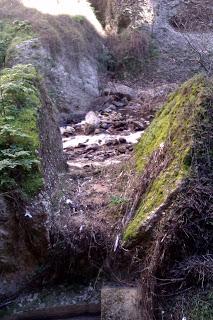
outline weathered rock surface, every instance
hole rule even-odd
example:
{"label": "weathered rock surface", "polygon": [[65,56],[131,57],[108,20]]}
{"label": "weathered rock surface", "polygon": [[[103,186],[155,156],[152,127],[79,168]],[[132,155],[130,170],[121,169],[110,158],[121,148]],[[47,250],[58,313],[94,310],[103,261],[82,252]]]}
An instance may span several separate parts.
{"label": "weathered rock surface", "polygon": [[[47,253],[49,242],[48,223],[51,216],[51,209],[53,201],[53,194],[56,189],[58,181],[58,174],[65,170],[65,165],[62,150],[62,143],[60,134],[53,105],[47,94],[46,90],[34,67],[30,65],[17,65],[10,69],[4,69],[0,75],[0,86],[4,96],[0,103],[5,105],[5,113],[9,116],[2,115],[0,123],[1,167],[0,174],[1,188],[2,196],[1,194],[0,240],[1,244],[0,253],[0,268],[1,272],[10,272],[22,269],[22,267],[27,265],[29,269],[42,260]],[[9,91],[13,88],[18,88],[18,91]],[[16,116],[12,117],[15,108]],[[21,106],[16,110],[18,102]],[[14,152],[13,156],[10,154]],[[6,178],[7,183],[4,182]]]}
{"label": "weathered rock surface", "polygon": [[[9,9],[11,22],[18,19],[23,20],[29,19],[37,32],[27,37],[26,40],[13,44],[7,52],[5,61],[7,66],[11,67],[19,63],[32,64],[36,67],[44,78],[45,84],[52,99],[55,103],[59,112],[59,118],[61,122],[65,121],[69,118],[71,114],[80,115],[84,115],[89,109],[90,104],[99,94],[99,86],[100,88],[97,56],[103,50],[101,37],[99,33],[101,29],[100,23],[96,19],[91,7],[85,0],[80,6],[76,0],[76,5],[67,8],[66,16],[48,16],[36,10],[26,8],[21,4],[22,0],[13,1],[12,8],[9,3],[4,2],[1,8],[0,16],[5,16]],[[72,10],[82,7],[85,9],[86,14],[90,15],[91,20],[94,24],[98,25],[97,29],[83,16],[82,21],[72,18]],[[60,12],[61,8],[61,3],[55,3],[55,10]],[[38,3],[31,1],[32,8],[37,8]],[[41,31],[45,29],[45,32]]]}
{"label": "weathered rock surface", "polygon": [[101,13],[100,15],[107,31],[120,33],[125,31],[129,28],[150,30],[154,41],[153,53],[157,56],[149,65],[148,71],[142,81],[148,84],[154,80],[155,83],[178,82],[184,81],[196,73],[202,71],[212,74],[211,64],[213,51],[212,23],[211,18],[213,10],[213,5],[211,0],[191,0],[187,1],[177,0],[157,0],[119,1],[113,0],[103,1],[91,0],[94,5]]}
{"label": "weathered rock surface", "polygon": [[[113,95],[117,96],[121,98],[126,98],[129,100],[131,100],[136,97],[136,93],[135,90],[125,85],[117,83],[110,83],[109,81],[107,88],[104,89],[104,94],[107,95]],[[123,106],[126,104],[124,103],[121,105]],[[121,106],[119,103],[118,107]]]}
{"label": "weathered rock surface", "polygon": [[[212,85],[212,81],[207,78],[200,76],[196,76],[184,84],[171,96],[166,104],[158,114],[144,134],[136,150],[137,167],[142,176],[139,191],[136,195],[137,202],[135,206],[135,215],[126,227],[124,234],[124,239],[126,244],[146,238],[152,234],[153,229],[160,220],[164,217],[168,218],[177,211],[186,210],[193,211],[190,207],[192,202],[197,200],[200,204],[206,196],[201,191],[198,195],[195,191],[198,186],[200,191],[201,186],[209,192],[209,200],[212,196],[212,171],[213,161],[212,157],[207,150],[211,150],[213,145],[212,128],[212,104],[213,98]],[[204,200],[206,207],[206,215],[210,214],[211,209],[210,202]],[[194,193],[190,191],[194,189]]]}
{"label": "weathered rock surface", "polygon": [[139,301],[138,290],[135,288],[116,288],[104,287],[101,292],[101,319],[104,320],[110,320],[108,319],[115,320],[137,320],[141,319],[139,307]]}

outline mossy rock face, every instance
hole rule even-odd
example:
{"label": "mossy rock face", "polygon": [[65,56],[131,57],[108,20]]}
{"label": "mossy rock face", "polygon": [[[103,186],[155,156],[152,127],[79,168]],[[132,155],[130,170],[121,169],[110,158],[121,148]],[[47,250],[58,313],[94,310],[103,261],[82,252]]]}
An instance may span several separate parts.
{"label": "mossy rock face", "polygon": [[12,272],[26,265],[31,266],[44,258],[47,252],[49,238],[47,222],[51,213],[51,208],[53,201],[53,195],[57,186],[58,175],[65,168],[63,154],[61,137],[54,112],[54,107],[46,92],[42,79],[36,70],[32,65],[17,65],[12,68],[5,68],[0,73],[0,272]]}
{"label": "mossy rock face", "polygon": [[3,67],[10,53],[16,46],[24,41],[29,40],[35,37],[35,35],[29,22],[16,20],[13,22],[5,20],[0,20],[0,67]]}
{"label": "mossy rock face", "polygon": [[141,202],[133,218],[127,226],[124,232],[124,241],[127,243],[142,238],[154,227],[161,217],[166,215],[175,204],[181,193],[184,202],[184,189],[186,194],[187,186],[203,178],[211,182],[213,156],[212,151],[212,137],[213,123],[212,119],[213,107],[213,86],[212,81],[200,75],[183,84],[175,93],[171,95],[166,104],[158,114],[155,119],[145,133],[136,148],[136,163],[138,171],[142,174],[141,181]]}
{"label": "mossy rock face", "polygon": [[38,152],[40,145],[38,123],[38,112],[41,107],[40,93],[35,83],[41,81],[34,67],[30,65],[18,65],[13,68],[3,70],[0,75],[0,89],[1,93],[0,104],[0,156],[0,190],[5,192],[16,189],[30,196],[35,195],[43,185],[43,183]]}

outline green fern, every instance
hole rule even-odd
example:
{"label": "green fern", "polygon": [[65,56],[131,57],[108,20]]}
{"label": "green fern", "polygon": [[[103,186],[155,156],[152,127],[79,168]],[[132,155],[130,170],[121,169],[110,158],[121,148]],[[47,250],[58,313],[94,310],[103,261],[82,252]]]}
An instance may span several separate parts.
{"label": "green fern", "polygon": [[39,140],[39,135],[37,122],[38,112],[41,104],[40,95],[35,83],[40,80],[35,68],[30,65],[18,65],[13,68],[3,70],[0,75],[0,191],[10,191],[16,189],[20,191],[23,195],[27,194],[31,196],[37,193],[43,184],[42,176],[40,168],[40,160],[38,156],[38,150],[40,145]]}

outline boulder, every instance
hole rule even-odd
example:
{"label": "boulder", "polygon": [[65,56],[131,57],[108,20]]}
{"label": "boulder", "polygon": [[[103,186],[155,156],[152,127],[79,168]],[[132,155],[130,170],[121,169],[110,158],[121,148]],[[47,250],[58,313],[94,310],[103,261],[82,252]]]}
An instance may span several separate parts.
{"label": "boulder", "polygon": [[107,140],[105,144],[108,146],[110,146],[114,145],[114,146],[119,144],[119,141],[116,139],[111,139]]}
{"label": "boulder", "polygon": [[94,133],[96,128],[94,128],[96,127],[90,124],[86,123],[85,124],[83,130],[85,135],[90,135]]}
{"label": "boulder", "polygon": [[90,125],[94,126],[96,128],[98,127],[100,123],[100,119],[97,116],[95,112],[91,111],[87,113],[85,117],[85,122]]}
{"label": "boulder", "polygon": [[118,139],[120,144],[126,144],[127,142],[127,140],[125,138],[121,137]]}
{"label": "boulder", "polygon": [[73,127],[69,126],[66,127],[66,128],[62,130],[61,128],[62,135],[65,137],[68,137],[75,134],[75,129]]}
{"label": "boulder", "polygon": [[127,98],[128,102],[129,101],[135,98],[137,94],[135,90],[127,86],[122,84],[115,83],[109,82],[107,88],[104,89],[104,94],[107,95],[115,95],[121,98]]}
{"label": "boulder", "polygon": [[86,151],[93,151],[93,152],[98,150],[99,149],[99,145],[97,144],[91,144],[93,145],[88,145],[85,150]]}
{"label": "boulder", "polygon": [[118,149],[118,152],[122,154],[125,154],[127,150],[128,149],[124,146],[120,146]]}
{"label": "boulder", "polygon": [[142,122],[134,120],[130,120],[129,122],[128,120],[128,124],[130,128],[130,130],[137,131],[143,131],[145,128],[144,124]]}
{"label": "boulder", "polygon": [[95,129],[99,127],[100,123],[100,120],[95,113],[96,112],[91,111],[87,113],[85,117],[84,133],[87,135],[94,133]]}
{"label": "boulder", "polygon": [[213,86],[211,80],[202,76],[196,76],[184,84],[173,94],[169,98],[165,105],[147,129],[136,147],[136,163],[137,169],[140,174],[142,183],[136,196],[140,200],[136,203],[134,214],[130,219],[128,217],[123,235],[124,245],[129,246],[139,241],[152,238],[153,232],[157,224],[163,219],[175,219],[176,212],[187,212],[191,216],[197,212],[193,205],[205,203],[205,210],[201,209],[199,212],[200,221],[208,219],[208,215],[212,214],[211,203],[211,199],[213,195],[213,181],[212,177],[213,167],[213,154],[209,152],[213,147],[213,139],[212,135],[213,127],[213,114],[212,110],[213,100]]}
{"label": "boulder", "polygon": [[113,101],[113,105],[117,107],[117,108],[121,108],[125,106],[125,105],[126,104],[121,101],[115,101],[117,100]]}

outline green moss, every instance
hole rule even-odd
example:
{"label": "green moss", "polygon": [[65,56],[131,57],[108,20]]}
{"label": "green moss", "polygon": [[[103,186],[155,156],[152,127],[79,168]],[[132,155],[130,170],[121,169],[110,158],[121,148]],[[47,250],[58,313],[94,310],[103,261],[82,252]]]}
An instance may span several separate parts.
{"label": "green moss", "polygon": [[85,17],[81,15],[77,15],[73,17],[74,21],[81,23],[83,23],[85,21]]}
{"label": "green moss", "polygon": [[23,41],[31,39],[35,37],[35,33],[34,33],[30,24],[26,21],[15,21],[12,23],[8,21],[3,20],[1,21],[0,22],[0,67],[2,67],[3,66],[7,56],[10,51],[17,45],[23,42]]}
{"label": "green moss", "polygon": [[156,211],[166,200],[171,193],[176,190],[183,180],[191,174],[191,162],[194,139],[194,127],[201,125],[197,123],[197,115],[205,112],[205,107],[203,104],[206,89],[205,86],[205,78],[198,76],[184,84],[177,92],[170,96],[169,100],[156,117],[141,139],[136,148],[136,163],[138,171],[142,173],[151,170],[155,170],[155,167],[162,165],[160,172],[150,181],[142,198],[141,203],[134,218],[130,223],[124,233],[124,240],[126,241],[137,237],[141,225],[151,213]]}
{"label": "green moss", "polygon": [[38,125],[37,123],[38,111],[41,105],[40,95],[36,83],[41,79],[32,65],[18,65],[12,68],[4,69],[0,74],[0,90],[1,94],[0,99],[0,172],[0,190],[7,191],[15,188],[21,190],[22,192],[31,196],[37,193],[42,185],[42,176],[40,170],[40,163],[38,155],[38,151],[40,146]]}

